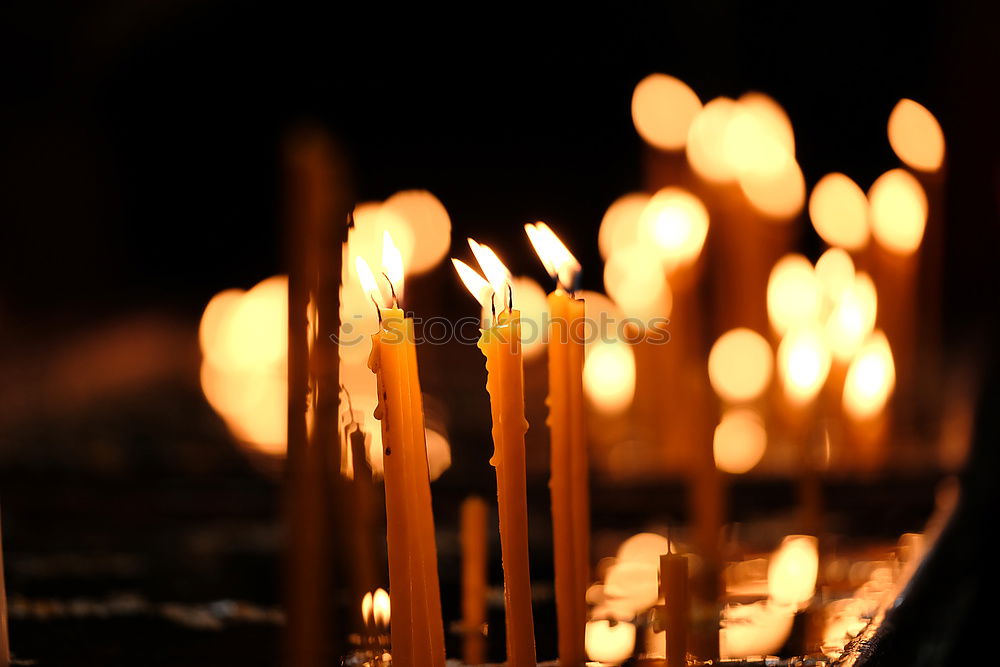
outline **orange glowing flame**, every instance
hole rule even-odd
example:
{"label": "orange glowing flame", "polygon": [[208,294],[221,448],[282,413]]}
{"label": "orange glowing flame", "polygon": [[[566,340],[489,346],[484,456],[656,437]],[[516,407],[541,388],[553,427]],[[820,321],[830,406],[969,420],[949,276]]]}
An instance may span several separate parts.
{"label": "orange glowing flame", "polygon": [[373,596],[371,592],[367,592],[362,599],[361,610],[363,622],[367,625],[371,625],[374,619],[373,614]]}
{"label": "orange glowing flame", "polygon": [[507,288],[512,283],[512,277],[510,272],[492,249],[488,246],[480,244],[473,239],[469,238],[468,243],[483,273],[496,295],[502,299],[506,296]]}
{"label": "orange glowing flame", "polygon": [[767,434],[761,417],[753,410],[740,408],[726,411],[715,430],[713,441],[713,453],[716,466],[719,470],[733,474],[744,474],[757,465],[765,453],[767,445]]}
{"label": "orange glowing flame", "polygon": [[468,290],[477,300],[484,309],[490,309],[494,306],[493,301],[494,290],[486,280],[473,269],[460,260],[452,258],[452,262],[462,281]]}
{"label": "orange glowing flame", "polygon": [[927,172],[937,171],[943,163],[945,151],[945,139],[940,125],[935,117],[927,108],[911,99],[902,98],[891,112],[888,123],[888,134],[890,143],[895,153],[905,164],[914,169]]}
{"label": "orange glowing flame", "polygon": [[895,370],[891,350],[887,339],[882,331],[875,331],[864,344],[850,364],[845,381],[843,397],[844,412],[854,419],[862,420],[877,416],[883,409],[895,386]]}
{"label": "orange glowing flame", "polygon": [[813,598],[818,572],[818,551],[816,537],[797,535],[786,537],[779,548],[772,556],[768,570],[768,587],[771,600],[780,605],[798,606]]}
{"label": "orange glowing flame", "polygon": [[646,142],[662,150],[675,151],[682,149],[686,145],[689,126],[702,107],[701,102],[695,92],[681,80],[669,75],[654,73],[646,77],[635,86],[631,104],[633,121],[637,131]]}
{"label": "orange glowing flame", "polygon": [[826,380],[831,366],[831,354],[818,327],[813,326],[792,330],[785,335],[778,348],[778,370],[786,396],[794,403],[801,404],[807,403],[816,397]]}
{"label": "orange glowing flame", "polygon": [[397,303],[402,302],[403,296],[404,278],[403,261],[401,253],[393,241],[391,234],[386,230],[383,237],[382,259],[383,269],[396,297]]}
{"label": "orange glowing flame", "polygon": [[357,256],[355,260],[355,268],[360,283],[366,295],[380,307],[384,304],[383,298],[374,275],[366,260],[362,256]]}
{"label": "orange glowing flame", "polygon": [[635,358],[632,346],[621,341],[602,340],[589,346],[584,365],[584,391],[591,403],[599,412],[612,415],[624,412],[631,403],[635,392],[636,374]]}
{"label": "orange glowing flame", "polygon": [[880,176],[871,187],[868,194],[870,209],[872,233],[878,243],[892,252],[902,255],[910,255],[918,249],[922,240],[928,216],[928,203],[925,191],[918,180],[907,171],[902,169],[893,169]]}
{"label": "orange glowing flame", "polygon": [[821,178],[814,188],[809,198],[808,207],[809,216],[815,229],[822,239],[831,245],[854,251],[862,249],[867,245],[870,233],[868,221],[868,201],[864,192],[852,179],[841,173],[830,173]]}
{"label": "orange glowing flame", "polygon": [[535,250],[549,274],[558,281],[559,286],[567,291],[571,291],[582,266],[546,223],[540,221],[534,224],[525,224],[525,230]]}
{"label": "orange glowing flame", "polygon": [[711,348],[708,361],[708,372],[711,385],[721,399],[733,403],[740,403],[754,400],[763,394],[770,382],[773,371],[773,355],[770,345],[764,337],[749,328],[737,328],[727,332],[720,337]]}
{"label": "orange glowing flame", "polygon": [[769,321],[776,332],[781,336],[793,327],[812,324],[818,321],[822,305],[820,285],[812,265],[804,256],[797,254],[788,254],[781,258],[772,269],[768,281],[766,299]]}
{"label": "orange glowing flame", "polygon": [[700,254],[705,242],[709,226],[709,216],[706,208],[700,199],[684,189],[673,187],[667,187],[658,191],[651,199],[643,211],[639,222],[640,242],[648,243],[659,252],[666,268],[670,270],[694,262]]}
{"label": "orange glowing flame", "polygon": [[390,625],[391,617],[391,606],[389,594],[383,588],[378,588],[375,592],[372,598],[372,613],[376,626],[383,629]]}

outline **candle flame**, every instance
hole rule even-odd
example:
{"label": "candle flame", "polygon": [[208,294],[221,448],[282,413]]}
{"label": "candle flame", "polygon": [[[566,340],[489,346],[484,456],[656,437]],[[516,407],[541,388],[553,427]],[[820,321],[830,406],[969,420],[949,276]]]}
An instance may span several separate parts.
{"label": "candle flame", "polygon": [[502,300],[506,296],[507,286],[511,284],[512,277],[510,272],[491,248],[477,242],[469,237],[468,243],[482,271],[494,292]]}
{"label": "candle flame", "polygon": [[452,258],[452,261],[461,279],[468,290],[477,300],[484,309],[491,308],[493,292],[493,289],[488,282],[473,269],[460,260]]}
{"label": "candle flame", "polygon": [[895,369],[891,350],[887,339],[882,331],[875,331],[860,349],[848,368],[843,395],[843,406],[846,413],[855,420],[862,420],[874,417],[883,410],[895,384]]}
{"label": "candle flame", "polygon": [[366,260],[362,256],[357,256],[355,260],[355,269],[360,283],[366,295],[378,305],[383,304],[382,295],[377,283],[374,275]]}
{"label": "candle flame", "polygon": [[391,606],[389,594],[383,588],[379,588],[374,592],[372,607],[375,624],[379,627],[384,629],[389,626],[391,618]]}
{"label": "candle flame", "polygon": [[371,592],[367,592],[364,596],[361,603],[362,619],[366,626],[369,625],[373,622],[373,596]]}
{"label": "candle flame", "polygon": [[383,237],[382,262],[386,277],[391,286],[397,302],[402,301],[404,278],[403,262],[401,252],[395,244],[389,231],[385,230]]}
{"label": "candle flame", "polygon": [[945,139],[940,125],[932,113],[925,107],[914,100],[902,98],[891,112],[888,123],[888,134],[890,143],[897,156],[911,168],[927,172],[939,171],[944,159],[945,149]]}
{"label": "candle flame", "polygon": [[806,602],[813,597],[818,573],[818,553],[816,537],[801,535],[787,536],[773,556],[768,567],[768,586],[770,598],[778,604],[798,605]]}
{"label": "candle flame", "polygon": [[546,223],[540,221],[533,224],[525,224],[525,230],[531,243],[550,276],[557,280],[560,287],[570,293],[582,266]]}

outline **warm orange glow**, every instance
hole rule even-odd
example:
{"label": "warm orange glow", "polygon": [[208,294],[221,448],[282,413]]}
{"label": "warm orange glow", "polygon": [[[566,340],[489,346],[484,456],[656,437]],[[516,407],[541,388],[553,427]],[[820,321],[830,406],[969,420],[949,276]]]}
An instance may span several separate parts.
{"label": "warm orange glow", "polygon": [[868,212],[868,201],[863,190],[849,177],[840,173],[833,173],[823,176],[815,186],[810,196],[808,206],[809,216],[816,231],[824,241],[833,246],[841,247],[851,251],[860,250],[867,245],[869,237]]}
{"label": "warm orange glow", "polygon": [[226,343],[231,334],[229,329],[234,315],[246,291],[238,289],[227,289],[213,296],[205,308],[199,326],[199,342],[203,356],[217,365],[222,365],[226,363],[229,350]]}
{"label": "warm orange glow", "polygon": [[452,258],[452,261],[463,283],[469,291],[477,300],[484,309],[491,309],[494,307],[493,300],[493,289],[489,283],[473,269],[460,260]]}
{"label": "warm orange glow", "polygon": [[371,592],[367,592],[363,597],[361,607],[362,619],[366,626],[373,624],[374,619],[372,611],[373,605],[373,596]]}
{"label": "warm orange glow", "polygon": [[794,162],[794,138],[789,118],[775,101],[762,93],[748,93],[739,99],[731,117],[725,128],[723,148],[725,158],[741,179],[752,176],[761,181],[773,180],[788,171],[790,163]]}
{"label": "warm orange glow", "polygon": [[383,629],[389,626],[391,619],[391,604],[389,595],[383,588],[378,588],[375,592],[372,599],[372,612],[374,621],[377,626]]}
{"label": "warm orange glow", "polygon": [[708,212],[703,203],[691,193],[677,187],[668,187],[660,190],[651,198],[640,218],[639,228],[641,241],[648,239],[659,252],[668,269],[691,263],[699,256],[705,241],[709,224]]}
{"label": "warm orange glow", "polygon": [[647,321],[652,318],[669,316],[672,305],[673,297],[658,253],[648,246],[634,245],[629,247],[616,250],[605,264],[604,281],[606,290],[628,317]]}
{"label": "warm orange glow", "polygon": [[923,188],[913,175],[902,169],[893,169],[880,176],[871,187],[868,193],[872,233],[880,245],[898,254],[906,255],[915,252],[919,247],[923,237],[928,213],[928,202]]}
{"label": "warm orange glow", "polygon": [[843,407],[846,414],[857,420],[864,420],[878,415],[884,408],[895,386],[895,372],[892,354],[887,338],[881,331],[875,331],[863,345],[849,366],[844,386]]}
{"label": "warm orange glow", "polygon": [[584,369],[584,390],[591,404],[599,411],[606,414],[619,414],[628,408],[632,401],[635,389],[636,372],[634,353],[630,345],[620,341],[600,341],[588,346]]}
{"label": "warm orange glow", "polygon": [[772,556],[768,570],[768,587],[771,600],[780,605],[798,606],[809,601],[813,597],[818,573],[818,550],[816,537],[797,535],[786,537],[779,548]]}
{"label": "warm orange glow", "polygon": [[722,400],[733,403],[752,401],[761,395],[770,383],[773,370],[773,354],[770,346],[765,338],[753,330],[746,328],[737,328],[724,333],[711,348],[708,361],[708,373],[712,387]]}
{"label": "warm orange glow", "polygon": [[819,282],[812,265],[804,256],[797,254],[789,254],[781,258],[775,265],[770,273],[767,288],[767,306],[769,321],[776,332],[781,336],[792,327],[813,324],[817,322],[821,312],[822,298]]}
{"label": "warm orange glow", "polygon": [[642,532],[631,536],[619,545],[616,555],[617,563],[641,563],[658,569],[661,555],[668,553],[670,546],[668,539],[660,534],[648,532]]}
{"label": "warm orange glow", "polygon": [[825,251],[816,262],[815,269],[815,274],[824,296],[829,302],[834,303],[839,299],[842,293],[853,285],[855,277],[855,270],[854,263],[849,254],[841,248],[834,247]]}
{"label": "warm orange glow", "polygon": [[628,610],[628,619],[654,606],[659,596],[659,592],[657,582],[658,562],[651,563],[639,562],[625,562],[617,561],[605,571],[604,593],[610,599],[614,600],[617,608]]}
{"label": "warm orange glow", "polygon": [[393,242],[390,232],[386,230],[383,237],[382,262],[382,266],[386,276],[392,287],[396,296],[397,301],[401,303],[403,299],[404,277],[403,262],[401,254],[398,248]]}
{"label": "warm orange glow", "polygon": [[692,168],[698,175],[707,180],[719,183],[735,180],[736,173],[727,157],[725,148],[727,128],[737,109],[737,101],[726,97],[717,97],[706,104],[692,121],[688,134],[687,157]]}
{"label": "warm orange glow", "polygon": [[373,267],[381,265],[381,254],[384,242],[384,235],[387,231],[392,235],[393,241],[399,250],[405,266],[409,269],[413,259],[415,244],[415,232],[404,218],[397,212],[386,208],[381,202],[366,202],[356,206],[353,212],[354,226],[349,229],[347,252],[344,263],[352,268],[355,264],[356,257],[361,256]]}
{"label": "warm orange glow", "polygon": [[285,367],[287,332],[287,277],[276,276],[260,282],[249,291],[227,290],[214,297],[206,307],[199,329],[203,358],[200,376],[202,389],[208,402],[225,421],[235,438],[268,455],[283,455],[286,441],[286,379]]}
{"label": "warm orange glow", "polygon": [[498,308],[505,306],[508,295],[507,288],[511,281],[511,274],[493,250],[488,246],[479,243],[469,237],[468,243],[482,271],[493,290],[502,303],[498,304]]}
{"label": "warm orange glow", "polygon": [[639,224],[640,218],[651,197],[644,193],[630,193],[616,199],[608,208],[602,219],[599,232],[598,243],[601,257],[606,260],[615,249],[628,246],[639,242]]}
{"label": "warm orange glow", "polygon": [[778,371],[786,397],[794,403],[799,404],[807,403],[815,398],[825,382],[831,366],[831,355],[823,337],[816,326],[794,329],[788,332],[778,346]]}
{"label": "warm orange glow", "polygon": [[588,657],[593,661],[607,665],[620,665],[631,657],[635,647],[636,635],[636,627],[632,623],[624,622],[618,622],[613,625],[607,620],[595,620],[587,622],[585,633],[585,647]]}
{"label": "warm orange glow", "polygon": [[741,174],[739,180],[742,191],[755,209],[765,216],[781,221],[791,219],[800,213],[805,202],[805,181],[800,168],[793,158],[789,158],[776,173],[752,171]]}
{"label": "warm orange glow", "polygon": [[362,257],[358,256],[355,261],[356,274],[359,282],[366,296],[380,306],[384,304],[381,292],[374,275],[366,260]]}
{"label": "warm orange glow", "polygon": [[525,224],[525,230],[535,250],[549,274],[558,281],[561,286],[567,289],[572,289],[581,267],[577,260],[546,223],[538,222],[534,224]]}
{"label": "warm orange glow", "polygon": [[842,291],[835,302],[826,324],[826,337],[833,356],[843,364],[852,358],[862,343],[874,328],[877,311],[877,296],[875,286],[868,274],[860,271],[846,290]]}
{"label": "warm orange glow", "polygon": [[[440,201],[430,192],[423,190],[406,190],[394,194],[384,202],[379,213],[379,223],[392,232],[394,239],[402,252],[403,261],[408,273],[417,274],[425,272],[433,268],[447,255],[451,240],[451,222],[447,211]],[[402,227],[413,243],[407,243],[407,239],[402,236]],[[413,248],[411,252],[406,251],[408,245]]]}
{"label": "warm orange glow", "polygon": [[733,474],[744,474],[758,464],[765,452],[767,445],[767,434],[761,418],[755,411],[746,409],[734,409],[726,412],[714,432],[713,449],[715,464],[719,470]]}
{"label": "warm orange glow", "polygon": [[914,169],[927,172],[937,171],[943,163],[945,151],[945,139],[941,128],[936,118],[926,107],[910,99],[903,98],[896,105],[889,116],[888,127],[888,135],[891,146],[902,162]]}
{"label": "warm orange glow", "polygon": [[646,77],[637,84],[634,91],[631,105],[633,122],[640,136],[650,145],[664,150],[673,151],[683,149],[687,141],[689,127],[701,108],[701,102],[697,95],[687,84],[672,76],[655,73]]}

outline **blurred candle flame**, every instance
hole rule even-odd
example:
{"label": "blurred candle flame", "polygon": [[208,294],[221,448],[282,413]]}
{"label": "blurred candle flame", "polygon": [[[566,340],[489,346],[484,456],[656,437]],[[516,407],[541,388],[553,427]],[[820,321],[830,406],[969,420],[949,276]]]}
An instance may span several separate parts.
{"label": "blurred candle flame", "polygon": [[640,242],[651,242],[652,246],[658,250],[662,260],[668,270],[691,263],[698,258],[704,245],[709,226],[709,215],[703,203],[694,195],[683,189],[675,187],[666,187],[655,193],[644,209],[639,221]]}
{"label": "blurred candle flame", "polygon": [[809,326],[789,331],[778,346],[778,368],[785,394],[794,404],[806,404],[816,397],[825,382],[831,366],[831,354],[817,326]]}
{"label": "blurred candle flame", "polygon": [[468,243],[482,271],[493,290],[494,294],[503,302],[499,304],[502,309],[506,307],[507,287],[511,282],[511,274],[493,250],[488,246],[480,244],[470,237]]}
{"label": "blurred candle flame", "polygon": [[401,303],[403,299],[404,275],[402,256],[399,249],[394,243],[390,232],[386,230],[383,237],[382,262],[386,276],[396,296],[396,302]]}
{"label": "blurred candle flame", "polygon": [[372,597],[372,612],[374,621],[377,627],[384,629],[390,625],[391,617],[391,606],[389,594],[383,588],[378,588]]}
{"label": "blurred candle flame", "polygon": [[793,327],[812,324],[818,321],[821,309],[821,297],[819,283],[812,265],[804,256],[797,254],[790,254],[781,258],[774,266],[769,276],[766,298],[769,320],[776,333],[782,335]]}
{"label": "blurred candle flame", "polygon": [[361,605],[362,618],[366,626],[370,625],[374,622],[373,609],[373,596],[371,592],[367,592],[363,597]]}
{"label": "blurred candle flame", "polygon": [[533,224],[525,224],[525,230],[534,249],[551,277],[557,280],[560,287],[567,291],[572,291],[577,276],[582,266],[546,223],[540,221]]}
{"label": "blurred candle flame", "polygon": [[906,255],[914,253],[919,247],[923,237],[928,215],[928,203],[925,191],[917,179],[910,173],[902,169],[894,169],[885,173],[874,182],[868,193],[872,233],[878,243],[895,254]]}
{"label": "blurred candle flame", "polygon": [[713,451],[716,467],[721,471],[733,474],[744,474],[757,465],[765,453],[767,445],[767,434],[762,420],[759,414],[753,410],[739,408],[726,411],[715,430],[713,440]]}
{"label": "blurred candle flame", "polygon": [[779,548],[772,556],[768,569],[768,587],[770,599],[779,605],[798,606],[809,601],[813,597],[818,573],[818,552],[817,541],[815,537],[803,535],[793,535],[785,537]]}
{"label": "blurred candle flame", "polygon": [[384,303],[381,292],[374,275],[366,260],[362,256],[357,256],[355,260],[355,265],[356,273],[363,290],[368,298],[374,301],[380,308]]}
{"label": "blurred candle flame", "polygon": [[882,331],[874,331],[858,352],[848,368],[843,394],[843,407],[846,414],[857,420],[864,420],[878,415],[884,408],[895,386],[895,369],[891,350],[887,339]]}
{"label": "blurred candle flame", "polygon": [[494,291],[489,282],[479,275],[476,271],[460,260],[452,258],[452,262],[462,281],[468,290],[477,300],[484,310],[491,309],[493,305],[492,300]]}
{"label": "blurred candle flame", "polygon": [[711,385],[721,399],[733,403],[738,403],[752,401],[761,396],[769,384],[773,373],[773,353],[769,344],[763,336],[748,328],[737,328],[724,333],[713,345],[710,351],[708,362],[708,372]]}
{"label": "blurred candle flame", "polygon": [[675,151],[682,150],[687,142],[689,126],[702,107],[701,102],[696,93],[686,84],[675,77],[654,72],[641,80],[634,89],[631,105],[632,118],[637,132],[647,143],[662,150]]}
{"label": "blurred candle flame", "polygon": [[896,105],[890,114],[887,128],[890,144],[900,160],[913,169],[926,172],[934,172],[940,169],[944,161],[945,147],[945,139],[940,125],[935,117],[926,107],[911,99],[903,98]]}
{"label": "blurred candle flame", "polygon": [[816,183],[809,198],[808,207],[809,216],[816,231],[822,239],[832,246],[838,246],[850,251],[859,251],[867,245],[870,234],[868,219],[868,200],[863,190],[849,177],[841,173],[831,173],[824,176]]}

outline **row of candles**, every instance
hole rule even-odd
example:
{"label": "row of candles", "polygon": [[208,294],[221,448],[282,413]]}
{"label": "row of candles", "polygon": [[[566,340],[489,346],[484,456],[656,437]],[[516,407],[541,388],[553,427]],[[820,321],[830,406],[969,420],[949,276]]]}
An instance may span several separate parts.
{"label": "row of candles", "polygon": [[[940,179],[944,147],[939,128],[925,107],[903,99],[889,117],[890,143],[907,165],[930,178],[895,168],[876,181],[867,194],[844,174],[831,174],[818,181],[808,201],[809,215],[819,236],[833,247],[814,265],[801,255],[781,254],[791,243],[787,225],[805,204],[805,185],[794,157],[794,137],[784,112],[768,97],[755,93],[701,103],[690,88],[670,76],[652,75],[637,85],[632,106],[636,128],[653,149],[651,181],[656,181],[657,159],[676,175],[678,151],[685,151],[689,173],[701,177],[700,195],[672,185],[648,194],[625,195],[607,210],[598,239],[605,266],[605,286],[613,300],[588,292],[588,313],[608,311],[644,319],[671,314],[671,344],[657,348],[611,341],[588,348],[558,343],[583,317],[583,302],[570,296],[578,264],[544,224],[529,226],[528,235],[558,287],[544,300],[553,328],[548,343],[554,544],[561,656],[582,656],[587,558],[585,410],[604,420],[631,409],[641,430],[669,432],[667,457],[699,440],[679,399],[661,429],[663,398],[647,384],[650,372],[675,384],[690,376],[686,363],[699,359],[697,339],[703,335],[698,291],[710,216],[717,250],[724,259],[716,302],[723,330],[708,355],[708,380],[724,409],[715,431],[714,464],[721,471],[744,473],[760,461],[769,439],[760,415],[768,401],[793,440],[807,439],[821,389],[835,387],[841,415],[856,426],[862,453],[876,462],[884,458],[885,408],[897,374],[909,373],[912,353],[915,258]],[[346,256],[376,302],[381,323],[368,364],[376,373],[381,438],[373,438],[368,461],[384,470],[390,541],[390,576],[398,622],[409,636],[399,640],[400,655],[423,651],[422,660],[444,659],[428,484],[422,462],[435,457],[419,391],[412,325],[398,305],[403,293],[402,254],[411,258],[418,271],[432,267],[448,249],[440,202],[425,193],[410,192],[357,208]],[[489,247],[469,242],[484,276],[457,260],[455,267],[486,313],[480,346],[486,357],[492,412],[508,621],[508,657],[517,665],[533,659],[524,490],[524,409],[520,311],[514,308],[515,280]],[[382,294],[365,259],[379,240],[390,293]],[[613,428],[590,429],[593,441],[616,436]],[[417,202],[407,225],[394,214]],[[766,396],[773,376],[779,378],[774,399]],[[354,391],[351,398],[365,406],[365,391]],[[203,375],[207,395],[214,380]],[[402,253],[392,237],[404,238]],[[345,275],[345,299],[352,286]],[[747,218],[748,209],[765,220]],[[402,620],[420,614],[417,624]]]}

